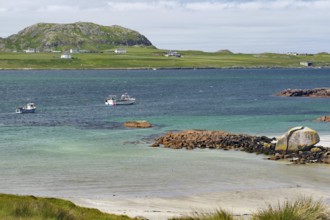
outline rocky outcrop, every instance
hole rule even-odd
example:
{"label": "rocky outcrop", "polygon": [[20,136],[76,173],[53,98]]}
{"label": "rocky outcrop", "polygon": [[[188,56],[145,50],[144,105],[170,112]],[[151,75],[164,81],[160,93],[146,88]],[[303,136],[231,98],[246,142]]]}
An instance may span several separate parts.
{"label": "rocky outcrop", "polygon": [[231,149],[235,149],[252,153],[274,154],[275,146],[272,142],[273,139],[263,136],[260,137],[240,134],[234,134],[221,131],[194,130],[193,130],[188,130],[179,132],[176,133],[170,132],[161,137],[157,138],[152,146],[154,147],[158,147],[162,145],[167,148],[180,149],[184,148],[190,150],[196,148],[223,149],[227,150]]}
{"label": "rocky outcrop", "polygon": [[149,128],[153,126],[148,122],[144,120],[141,121],[129,121],[124,123],[125,128],[126,127],[133,128]]}
{"label": "rocky outcrop", "polygon": [[330,88],[317,88],[313,89],[305,89],[307,90],[299,89],[287,89],[280,92],[276,94],[277,96],[294,97],[321,97],[330,98]]}
{"label": "rocky outcrop", "polygon": [[300,150],[304,150],[308,148],[310,149],[316,144],[320,141],[320,139],[318,133],[314,130],[310,128],[306,127],[294,127],[281,136],[278,140],[276,146],[275,150],[278,151],[291,152],[295,152]]}
{"label": "rocky outcrop", "polygon": [[[278,160],[285,159],[297,164],[314,163],[330,163],[330,149],[322,146],[312,146],[300,148],[296,151],[276,150],[276,146],[274,142],[275,138],[270,138],[263,136],[254,136],[239,134],[235,134],[222,131],[192,130],[185,130],[187,131],[173,132],[169,132],[155,139],[155,140],[151,147],[158,147],[162,146],[166,148],[179,149],[186,149],[191,150],[197,148],[219,149],[228,150],[233,149],[253,153],[269,155],[268,160]],[[292,129],[289,131],[300,130],[301,126],[299,129]]]}
{"label": "rocky outcrop", "polygon": [[316,121],[323,122],[330,122],[330,116],[324,116],[317,118]]}

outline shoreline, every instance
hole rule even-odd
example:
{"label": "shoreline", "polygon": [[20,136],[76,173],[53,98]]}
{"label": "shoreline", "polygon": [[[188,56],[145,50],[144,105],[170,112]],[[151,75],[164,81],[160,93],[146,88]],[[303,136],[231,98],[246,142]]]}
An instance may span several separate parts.
{"label": "shoreline", "polygon": [[261,67],[255,66],[253,67],[139,67],[127,68],[123,67],[119,68],[0,68],[0,71],[36,71],[55,70],[53,71],[60,70],[150,70],[154,71],[159,70],[215,70],[219,69],[220,70],[225,69],[223,70],[230,69],[330,69],[330,66],[316,67],[318,66],[312,67],[281,67],[277,66],[271,67],[272,66],[266,67]]}
{"label": "shoreline", "polygon": [[[311,198],[316,201],[322,201],[330,208],[330,191],[325,188],[317,187],[313,188],[309,185],[304,186],[304,182],[296,182],[285,188],[245,189],[241,189],[200,194],[188,196],[158,197],[115,197],[104,199],[74,198],[65,198],[80,206],[98,209],[103,212],[122,215],[123,214],[133,218],[138,217],[142,217],[151,220],[166,220],[173,217],[191,216],[195,212],[213,212],[219,209],[223,209],[243,218],[248,219],[254,213],[261,209],[266,209],[270,204],[274,207],[286,201],[293,201],[302,197]],[[330,135],[320,135],[321,141],[316,145],[321,145],[330,147]],[[328,164],[310,164],[305,166],[318,166],[328,166]],[[272,161],[275,163],[287,163],[284,161]],[[296,166],[291,163],[290,166]]]}
{"label": "shoreline", "polygon": [[195,212],[203,213],[204,212],[213,212],[219,209],[223,209],[232,213],[236,216],[249,217],[258,210],[267,208],[269,205],[276,206],[288,200],[291,201],[304,197],[308,198],[310,197],[317,201],[322,200],[330,209],[330,192],[323,191],[318,189],[306,188],[302,188],[298,185],[288,188],[268,189],[246,190],[240,190],[219,192],[197,195],[181,197],[153,198],[126,198],[120,199],[116,198],[110,199],[93,199],[79,198],[81,199],[66,198],[68,199],[77,205],[92,208],[96,208],[103,212],[122,215],[123,214],[132,217],[143,217],[150,220],[165,220],[174,217],[190,216]]}

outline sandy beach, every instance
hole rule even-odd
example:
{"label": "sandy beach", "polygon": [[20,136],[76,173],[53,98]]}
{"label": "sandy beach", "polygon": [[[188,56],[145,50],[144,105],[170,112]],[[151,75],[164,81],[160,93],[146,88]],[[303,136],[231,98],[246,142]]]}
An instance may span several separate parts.
{"label": "sandy beach", "polygon": [[300,188],[298,185],[294,188],[287,188],[260,190],[242,191],[217,192],[210,194],[199,195],[187,197],[167,198],[136,198],[100,200],[80,199],[74,199],[73,202],[78,205],[86,207],[96,208],[104,212],[116,214],[124,214],[133,217],[144,217],[151,220],[164,220],[173,217],[183,216],[191,214],[194,212],[211,212],[220,208],[230,211],[235,215],[244,216],[248,216],[259,209],[266,208],[269,204],[276,205],[286,200],[292,200],[303,197],[311,197],[317,200],[321,200],[330,205],[330,191],[325,191],[309,188]]}
{"label": "sandy beach", "polygon": [[[251,190],[241,190],[217,192],[183,197],[170,197],[152,198],[148,197],[142,198],[118,198],[114,197],[110,199],[72,199],[68,198],[76,204],[82,206],[87,207],[96,208],[104,212],[116,214],[123,214],[132,217],[143,217],[152,220],[165,220],[174,217],[190,215],[194,212],[211,212],[220,208],[231,212],[235,215],[248,217],[254,212],[260,209],[265,208],[269,205],[276,205],[287,200],[291,201],[303,197],[311,197],[315,200],[320,200],[326,203],[330,207],[330,190],[326,189],[307,187],[301,187],[297,181],[296,186],[285,188],[279,188]],[[319,145],[330,147],[330,135],[322,135]]]}

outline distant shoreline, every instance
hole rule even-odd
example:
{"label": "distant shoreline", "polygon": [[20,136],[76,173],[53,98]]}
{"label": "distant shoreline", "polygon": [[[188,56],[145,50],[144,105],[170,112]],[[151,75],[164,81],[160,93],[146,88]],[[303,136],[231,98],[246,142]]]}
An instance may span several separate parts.
{"label": "distant shoreline", "polygon": [[16,70],[25,71],[36,71],[41,70],[39,71],[50,70],[101,70],[150,70],[154,71],[161,70],[215,70],[238,69],[236,70],[245,69],[329,69],[330,67],[330,66],[328,67],[308,67],[310,68],[302,67],[204,67],[206,68],[200,67],[196,68],[192,67],[171,67],[151,68],[146,67],[144,68],[138,68],[140,67],[134,68],[83,68],[0,68],[0,71],[12,71]]}

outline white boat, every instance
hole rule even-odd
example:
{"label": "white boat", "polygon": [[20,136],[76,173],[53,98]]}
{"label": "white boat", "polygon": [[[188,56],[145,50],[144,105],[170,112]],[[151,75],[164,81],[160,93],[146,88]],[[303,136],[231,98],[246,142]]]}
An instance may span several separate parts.
{"label": "white boat", "polygon": [[105,104],[106,105],[114,106],[119,105],[131,105],[135,103],[136,99],[132,97],[130,97],[127,93],[123,93],[125,94],[122,94],[120,99],[118,99],[117,100],[116,95],[109,95],[107,99],[106,97]]}
{"label": "white boat", "polygon": [[27,113],[35,113],[36,109],[36,105],[33,103],[27,103],[25,106],[21,107],[17,107],[16,109],[16,113],[20,114]]}

